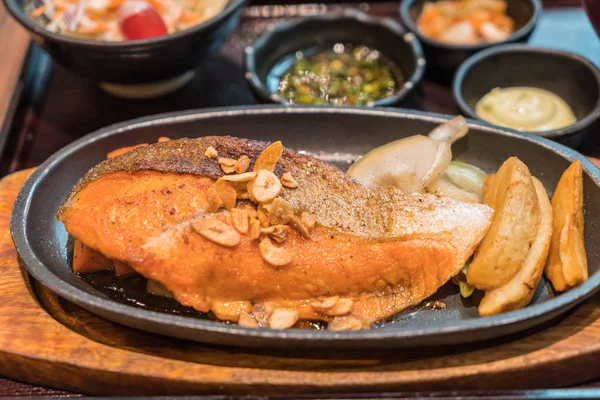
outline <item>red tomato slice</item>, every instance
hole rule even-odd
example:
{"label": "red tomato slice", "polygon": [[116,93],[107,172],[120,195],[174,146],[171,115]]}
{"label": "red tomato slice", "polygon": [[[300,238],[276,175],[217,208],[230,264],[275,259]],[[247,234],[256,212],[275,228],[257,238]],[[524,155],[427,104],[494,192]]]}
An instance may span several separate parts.
{"label": "red tomato slice", "polygon": [[150,38],[168,34],[167,28],[161,16],[152,8],[150,4],[142,0],[128,0],[121,5],[118,11],[117,16],[120,28],[126,39],[131,40]]}

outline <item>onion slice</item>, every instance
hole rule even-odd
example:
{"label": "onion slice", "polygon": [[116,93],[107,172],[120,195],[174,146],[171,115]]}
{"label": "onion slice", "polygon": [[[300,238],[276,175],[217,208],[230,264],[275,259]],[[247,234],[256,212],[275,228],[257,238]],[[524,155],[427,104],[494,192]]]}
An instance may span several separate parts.
{"label": "onion slice", "polygon": [[364,185],[371,186],[392,186],[400,189],[408,193],[419,192],[424,192],[427,185],[439,179],[451,161],[452,155],[449,142],[434,141],[422,135],[417,135],[389,143],[373,150],[353,164],[348,171],[348,174]]}
{"label": "onion slice", "polygon": [[465,136],[468,132],[469,128],[465,118],[461,116],[456,117],[447,121],[437,127],[429,133],[428,138],[439,141],[446,141],[452,144],[457,140]]}
{"label": "onion slice", "polygon": [[485,174],[481,171],[463,163],[451,167],[452,156],[451,143],[465,136],[468,131],[468,124],[462,116],[458,116],[444,123],[431,131],[428,136],[417,135],[395,141],[379,147],[371,151],[353,164],[348,170],[348,174],[364,185],[371,186],[392,186],[398,188],[407,193],[422,193],[427,191],[442,196],[451,197],[470,202],[477,202],[481,200],[482,187]]}
{"label": "onion slice", "polygon": [[74,31],[76,30],[84,15],[85,8],[87,7],[88,0],[81,0],[75,4],[73,8],[68,11],[64,13],[64,19],[66,23],[66,26],[69,31]]}

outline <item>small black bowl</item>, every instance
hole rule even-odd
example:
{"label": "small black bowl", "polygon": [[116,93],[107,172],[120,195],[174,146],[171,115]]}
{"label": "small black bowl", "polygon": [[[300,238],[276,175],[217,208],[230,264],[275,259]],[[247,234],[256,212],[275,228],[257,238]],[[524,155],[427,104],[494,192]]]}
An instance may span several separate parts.
{"label": "small black bowl", "polygon": [[349,9],[342,12],[313,16],[286,23],[282,23],[270,28],[257,40],[245,50],[246,77],[256,94],[264,101],[289,104],[287,100],[277,94],[269,84],[269,81],[277,80],[287,70],[284,66],[297,52],[323,48],[338,43],[348,43],[356,45],[365,45],[379,50],[399,68],[404,79],[404,83],[392,96],[373,102],[367,106],[388,106],[401,102],[421,80],[425,67],[425,62],[419,42],[412,33],[407,33],[399,24],[388,18],[377,18],[353,9]]}
{"label": "small black bowl", "polygon": [[481,120],[475,112],[475,107],[479,100],[493,89],[520,86],[526,86],[544,89],[554,93],[566,101],[572,109],[577,119],[576,123],[564,128],[548,131],[531,133],[575,147],[580,144],[586,134],[590,132],[600,116],[600,70],[586,58],[568,52],[543,48],[536,48],[525,45],[514,44],[492,48],[474,55],[461,65],[457,71],[453,84],[453,94],[464,115]]}
{"label": "small black bowl", "polygon": [[217,15],[201,24],[176,33],[149,39],[116,42],[96,41],[69,37],[49,31],[28,16],[25,11],[25,7],[31,0],[3,0],[6,7],[15,19],[29,31],[35,41],[59,63],[79,74],[97,81],[122,84],[136,84],[163,81],[185,73],[195,68],[204,58],[223,44],[239,22],[246,0],[231,0],[225,9]]}
{"label": "small black bowl", "polygon": [[421,34],[416,23],[422,11],[425,2],[437,1],[439,0],[403,0],[400,7],[400,17],[403,25],[417,36],[421,42],[429,67],[437,73],[451,73],[465,60],[476,52],[496,45],[517,42],[524,42],[529,38],[538,20],[542,10],[541,0],[508,0],[507,15],[514,19],[515,25],[515,30],[506,40],[490,43],[483,43],[472,45],[452,45],[431,39]]}

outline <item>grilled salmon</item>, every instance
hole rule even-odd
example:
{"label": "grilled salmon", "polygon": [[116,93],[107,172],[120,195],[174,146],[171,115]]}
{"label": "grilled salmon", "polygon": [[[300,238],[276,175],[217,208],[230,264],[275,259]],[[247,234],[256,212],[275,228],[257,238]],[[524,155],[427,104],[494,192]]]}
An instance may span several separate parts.
{"label": "grilled salmon", "polygon": [[[314,158],[285,148],[273,172],[278,178],[289,172],[297,184],[282,189],[279,197],[292,206],[296,215],[307,214],[316,222],[309,235],[301,229],[289,229],[282,244],[271,244],[277,249],[284,249],[292,258],[284,265],[273,265],[261,257],[261,242],[246,234],[226,245],[217,243],[198,233],[194,223],[210,218],[232,225],[232,212],[213,209],[207,192],[224,173],[218,161],[205,155],[211,146],[222,157],[236,160],[243,156],[249,157],[251,171],[257,158],[269,143],[229,137],[205,137],[197,139],[172,140],[137,149],[104,161],[89,171],[74,187],[56,215],[68,232],[84,244],[111,259],[128,265],[146,278],[159,282],[182,304],[204,312],[213,311],[218,318],[246,325],[279,327],[269,316],[289,317],[290,326],[298,320],[328,320],[332,329],[354,329],[365,328],[427,298],[460,271],[489,228],[494,211],[486,205],[465,203],[424,194],[406,194],[397,189],[362,186],[338,169]],[[251,200],[238,200],[238,207],[251,207]]]}

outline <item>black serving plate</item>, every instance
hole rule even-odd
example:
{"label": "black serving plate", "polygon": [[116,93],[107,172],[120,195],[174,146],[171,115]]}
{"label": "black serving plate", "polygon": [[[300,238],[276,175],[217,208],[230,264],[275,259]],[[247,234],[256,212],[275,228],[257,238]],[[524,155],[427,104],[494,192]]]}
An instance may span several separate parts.
{"label": "black serving plate", "polygon": [[[402,137],[426,133],[447,117],[403,110],[376,109],[285,107],[252,107],[165,114],[114,125],[81,138],[58,152],[41,165],[26,183],[16,201],[11,223],[13,238],[26,270],[36,279],[60,296],[110,320],[139,329],[197,341],[238,346],[336,348],[384,348],[441,345],[468,343],[502,336],[524,330],[556,317],[594,293],[600,285],[600,258],[597,243],[600,232],[597,217],[600,212],[600,170],[579,153],[548,140],[529,135],[519,135],[470,121],[471,133],[452,147],[455,157],[479,166],[488,172],[495,171],[508,156],[518,156],[544,184],[550,194],[562,173],[573,160],[581,160],[584,171],[586,248],[588,252],[590,279],[582,285],[564,294],[556,295],[543,280],[530,306],[524,309],[486,318],[479,317],[473,300],[462,300],[452,283],[442,287],[433,298],[448,305],[445,310],[433,310],[423,306],[407,310],[369,331],[349,332],[333,332],[321,330],[286,330],[250,329],[210,320],[209,316],[170,312],[168,305],[157,308],[147,297],[135,298],[135,291],[124,298],[116,296],[103,285],[93,285],[71,271],[67,255],[68,236],[63,225],[53,217],[72,186],[88,169],[105,158],[106,153],[118,147],[157,140],[161,135],[174,138],[210,135],[230,135],[270,141],[282,140],[286,146],[312,154],[345,170],[355,158],[377,146]],[[132,301],[143,304],[134,307]],[[120,284],[116,279],[110,286]]]}

